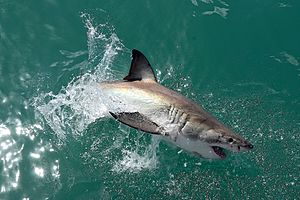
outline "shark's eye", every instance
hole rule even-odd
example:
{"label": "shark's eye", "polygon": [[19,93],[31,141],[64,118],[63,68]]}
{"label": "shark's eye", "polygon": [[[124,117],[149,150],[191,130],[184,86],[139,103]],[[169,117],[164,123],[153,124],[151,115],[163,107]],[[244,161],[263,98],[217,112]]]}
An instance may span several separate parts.
{"label": "shark's eye", "polygon": [[232,141],[233,143],[233,139],[231,138],[230,137],[227,141],[231,143]]}

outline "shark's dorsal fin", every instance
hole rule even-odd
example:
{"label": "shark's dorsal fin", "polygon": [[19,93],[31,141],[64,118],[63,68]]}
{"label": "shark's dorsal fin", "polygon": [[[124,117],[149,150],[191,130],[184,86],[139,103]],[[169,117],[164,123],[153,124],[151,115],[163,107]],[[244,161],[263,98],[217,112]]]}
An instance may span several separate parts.
{"label": "shark's dorsal fin", "polygon": [[143,81],[148,80],[157,81],[152,68],[149,62],[145,56],[139,51],[135,49],[133,49],[132,52],[132,59],[129,74],[123,79],[129,81],[134,81],[138,80]]}

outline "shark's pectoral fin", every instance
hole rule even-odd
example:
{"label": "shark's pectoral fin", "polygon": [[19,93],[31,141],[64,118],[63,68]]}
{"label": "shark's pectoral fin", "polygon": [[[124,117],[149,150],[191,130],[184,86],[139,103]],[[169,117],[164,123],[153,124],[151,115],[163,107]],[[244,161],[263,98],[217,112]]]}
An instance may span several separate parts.
{"label": "shark's pectoral fin", "polygon": [[132,52],[132,58],[131,65],[129,73],[124,79],[125,80],[130,81],[134,81],[141,80],[139,81],[148,80],[157,81],[152,68],[148,60],[147,59],[140,51],[133,49]]}
{"label": "shark's pectoral fin", "polygon": [[114,113],[110,112],[110,113],[114,118],[123,123],[133,128],[144,131],[149,133],[156,134],[161,134],[161,129],[157,124],[150,120],[145,116],[139,113],[140,112],[126,113],[127,112],[119,113]]}

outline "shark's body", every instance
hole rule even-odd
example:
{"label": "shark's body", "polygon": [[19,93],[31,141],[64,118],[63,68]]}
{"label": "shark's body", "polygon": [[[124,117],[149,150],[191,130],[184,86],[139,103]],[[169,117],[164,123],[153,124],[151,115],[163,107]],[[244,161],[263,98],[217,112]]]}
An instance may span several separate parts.
{"label": "shark's body", "polygon": [[137,50],[133,50],[133,58],[129,75],[123,81],[105,82],[99,84],[109,111],[112,116],[119,121],[134,128],[150,133],[163,135],[178,146],[188,151],[196,154],[202,157],[212,159],[223,158],[227,157],[223,149],[224,148],[234,151],[241,151],[251,149],[253,146],[241,137],[236,135],[229,129],[198,105],[180,94],[157,83],[154,73],[149,63],[143,54]]}

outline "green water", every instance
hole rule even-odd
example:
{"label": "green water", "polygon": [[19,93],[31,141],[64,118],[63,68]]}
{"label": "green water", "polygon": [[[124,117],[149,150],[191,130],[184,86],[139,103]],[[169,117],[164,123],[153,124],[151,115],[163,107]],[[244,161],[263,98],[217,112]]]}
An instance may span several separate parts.
{"label": "green water", "polygon": [[[295,0],[234,1],[224,0],[114,1],[94,0],[86,1],[56,0],[34,1],[0,0],[0,199],[299,199],[300,193],[300,48],[300,2]],[[199,103],[218,118],[254,144],[254,150],[239,154],[231,154],[225,161],[207,161],[181,151],[158,137],[136,131],[107,118],[96,88],[96,83],[103,80],[120,79],[126,75],[130,64],[130,51],[134,48],[141,50],[148,58],[163,85],[178,91]]]}

